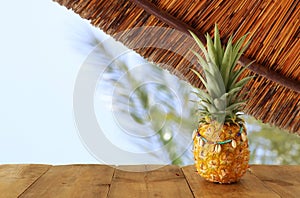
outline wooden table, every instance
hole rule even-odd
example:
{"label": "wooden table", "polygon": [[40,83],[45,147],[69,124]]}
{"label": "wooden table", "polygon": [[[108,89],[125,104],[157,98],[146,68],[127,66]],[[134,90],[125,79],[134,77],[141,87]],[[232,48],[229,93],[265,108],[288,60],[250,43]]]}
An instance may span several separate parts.
{"label": "wooden table", "polygon": [[21,197],[39,198],[50,197],[60,197],[65,198],[72,197],[82,197],[86,198],[99,197],[118,197],[122,198],[131,197],[161,197],[172,198],[181,197],[185,198],[194,197],[261,197],[265,198],[282,197],[300,197],[300,166],[278,166],[252,165],[241,181],[235,184],[227,185],[216,184],[207,182],[197,175],[193,166],[180,167],[176,166],[165,166],[159,169],[153,170],[154,165],[143,165],[122,167],[133,169],[141,172],[128,172],[115,167],[104,165],[66,165],[62,166],[40,165],[0,165],[0,198]]}

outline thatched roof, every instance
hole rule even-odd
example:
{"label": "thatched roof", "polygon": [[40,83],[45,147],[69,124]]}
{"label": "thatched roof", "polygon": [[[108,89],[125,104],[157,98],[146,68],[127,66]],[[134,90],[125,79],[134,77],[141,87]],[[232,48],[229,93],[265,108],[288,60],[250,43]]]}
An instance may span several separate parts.
{"label": "thatched roof", "polygon": [[[187,29],[195,30],[199,36],[207,32],[212,33],[215,22],[219,27],[221,36],[224,43],[233,33],[237,38],[250,31],[251,43],[240,61],[241,66],[252,60],[256,61],[243,75],[255,74],[256,77],[251,80],[242,91],[250,91],[245,97],[250,99],[244,111],[265,122],[271,123],[295,133],[300,134],[300,67],[299,54],[300,44],[299,40],[300,34],[300,24],[299,20],[300,12],[300,3],[296,0],[276,0],[270,1],[266,0],[258,1],[248,0],[240,1],[234,0],[222,1],[204,0],[200,1],[186,0],[163,0],[159,1],[155,0],[150,1],[144,0],[54,0],[62,5],[73,10],[82,17],[91,21],[94,26],[98,27],[140,54],[147,59],[158,64],[172,73],[196,86],[202,86],[194,74],[190,71],[191,63],[189,59],[192,55],[188,49],[195,46],[193,41],[187,34]],[[165,29],[156,30],[140,29],[136,31],[123,32],[134,28],[143,26],[165,27]],[[162,49],[156,45],[156,41],[162,41],[164,45]],[[180,30],[172,32],[168,27]]]}

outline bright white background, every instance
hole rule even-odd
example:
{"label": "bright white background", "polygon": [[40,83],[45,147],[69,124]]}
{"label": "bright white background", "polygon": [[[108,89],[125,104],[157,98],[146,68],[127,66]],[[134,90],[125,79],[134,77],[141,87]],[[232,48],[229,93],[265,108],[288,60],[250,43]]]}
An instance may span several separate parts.
{"label": "bright white background", "polygon": [[[137,152],[141,149],[131,141],[132,137],[123,133],[113,119],[109,101],[107,101],[99,88],[95,90],[96,95],[95,102],[96,107],[95,112],[101,121],[100,125],[111,143],[125,151],[118,156],[113,156],[103,161],[100,155],[94,158],[92,152],[85,146],[80,137],[84,131],[79,134],[74,118],[73,97],[75,82],[80,69],[95,46],[93,42],[95,38],[104,42],[113,51],[120,50],[128,51],[124,46],[113,41],[107,42],[107,35],[90,25],[88,21],[84,20],[71,11],[50,0],[31,0],[24,2],[5,2],[3,12],[0,13],[1,26],[0,39],[1,46],[0,51],[1,56],[0,61],[0,147],[0,164],[15,163],[35,163],[58,164],[87,163],[128,164],[151,163],[162,164],[167,162],[161,155],[160,158],[146,154],[141,157],[129,159],[126,152]],[[144,61],[134,53],[129,53],[127,60],[133,65]],[[106,150],[109,154],[109,148],[102,148],[103,142],[108,139],[99,139],[97,143],[100,149]],[[151,150],[152,145],[147,145]]]}
{"label": "bright white background", "polygon": [[0,37],[0,142],[0,163],[49,163],[53,164],[76,163],[99,163],[88,152],[80,141],[73,117],[73,92],[76,75],[89,50],[82,50],[81,54],[72,45],[78,36],[72,29],[86,28],[87,24],[78,16],[50,0],[28,0],[24,1],[1,1],[0,24],[1,24]]}

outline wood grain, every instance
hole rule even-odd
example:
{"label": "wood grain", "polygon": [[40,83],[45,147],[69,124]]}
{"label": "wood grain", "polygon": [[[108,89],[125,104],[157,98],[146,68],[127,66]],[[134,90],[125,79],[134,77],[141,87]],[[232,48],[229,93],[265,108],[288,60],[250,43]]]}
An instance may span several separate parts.
{"label": "wood grain", "polygon": [[185,198],[194,197],[199,198],[203,197],[207,198],[214,197],[228,197],[233,198],[238,197],[293,197],[297,198],[300,197],[300,166],[253,165],[242,179],[237,183],[228,185],[224,185],[208,182],[203,179],[197,174],[193,165],[182,167],[167,165],[169,166],[142,165],[115,167],[103,165],[69,165],[61,166],[39,165],[0,165],[0,197],[6,198],[17,197],[64,197],[62,198],[85,197],[91,198],[98,197],[128,197],[132,198],[137,197],[181,197]]}
{"label": "wood grain", "polygon": [[114,176],[109,194],[109,197],[120,197],[124,198],[141,197],[182,197],[186,198],[193,197],[188,185],[186,182],[183,174],[179,167],[175,166],[166,166],[162,168],[155,170],[151,171],[147,171],[147,166],[144,166],[144,172],[128,172],[117,169]]}
{"label": "wood grain", "polygon": [[70,165],[68,166],[54,166],[36,182],[25,191],[20,197],[24,198],[27,197],[36,197],[51,198],[53,197],[57,198],[90,197],[107,197],[107,195],[111,181],[114,172],[114,168],[109,166],[103,165]]}
{"label": "wood grain", "polygon": [[275,198],[280,196],[264,186],[263,182],[261,181],[248,171],[244,177],[238,182],[234,184],[226,185],[219,184],[208,182],[199,176],[196,172],[196,170],[192,164],[191,166],[183,167],[182,169],[188,183],[195,197],[199,198],[203,197],[208,198],[222,197],[226,198],[228,197],[232,198],[249,197],[249,198],[256,197],[263,198],[270,197]]}
{"label": "wood grain", "polygon": [[282,197],[293,197],[297,198],[300,197],[300,167],[298,166],[283,166],[267,165],[263,166],[255,165],[253,167],[252,165],[250,171],[260,179],[264,184]]}
{"label": "wood grain", "polygon": [[17,197],[27,189],[31,185],[42,175],[52,166],[48,165],[0,165],[0,197],[7,198],[13,198]]}

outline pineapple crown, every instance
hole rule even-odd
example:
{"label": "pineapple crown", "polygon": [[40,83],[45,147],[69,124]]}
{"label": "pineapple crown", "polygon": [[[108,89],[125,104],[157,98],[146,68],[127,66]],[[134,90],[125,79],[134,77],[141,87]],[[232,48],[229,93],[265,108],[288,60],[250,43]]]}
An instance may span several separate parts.
{"label": "pineapple crown", "polygon": [[234,44],[233,42],[233,38],[231,35],[226,46],[222,47],[219,31],[217,26],[215,23],[214,34],[214,39],[212,39],[208,33],[206,35],[207,49],[197,36],[193,32],[189,31],[205,56],[203,58],[199,53],[192,51],[198,57],[198,62],[202,67],[205,77],[204,79],[199,72],[193,69],[192,70],[198,77],[205,87],[207,91],[199,89],[195,93],[200,98],[198,111],[200,115],[200,122],[207,122],[216,121],[219,123],[227,122],[234,123],[241,121],[239,117],[241,108],[246,103],[242,99],[243,95],[238,94],[243,87],[253,76],[249,76],[239,80],[239,77],[243,72],[252,62],[244,67],[238,68],[236,67],[239,59],[250,43],[248,41],[243,47],[243,44],[246,38],[247,34],[238,39]]}

